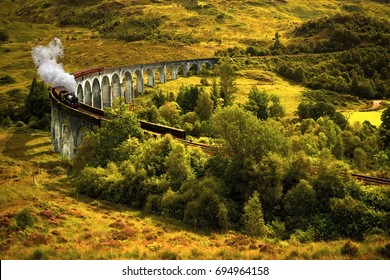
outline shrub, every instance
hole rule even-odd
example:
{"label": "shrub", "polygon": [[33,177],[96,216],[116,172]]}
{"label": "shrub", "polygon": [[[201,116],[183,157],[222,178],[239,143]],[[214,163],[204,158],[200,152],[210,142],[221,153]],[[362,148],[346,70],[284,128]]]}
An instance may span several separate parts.
{"label": "shrub", "polygon": [[390,242],[386,244],[385,245],[385,246],[379,249],[379,253],[386,259],[390,259]]}
{"label": "shrub", "polygon": [[341,250],[341,254],[345,256],[352,256],[350,257],[356,256],[359,250],[359,248],[355,243],[350,240],[349,240],[342,246]]}
{"label": "shrub", "polygon": [[159,258],[162,260],[180,260],[180,256],[175,252],[173,252],[169,250],[164,250],[166,251],[162,251],[159,255]]}
{"label": "shrub", "polygon": [[290,237],[290,241],[293,243],[306,243],[314,241],[315,237],[315,232],[313,228],[309,228],[308,230],[304,231],[300,229],[296,230]]}
{"label": "shrub", "polygon": [[29,258],[29,259],[34,260],[42,260],[47,259],[47,254],[44,250],[39,248],[40,249],[37,249],[33,252]]}
{"label": "shrub", "polygon": [[67,171],[62,167],[58,166],[56,167],[52,170],[52,174],[58,176],[67,174]]}
{"label": "shrub", "polygon": [[24,229],[28,227],[32,227],[34,225],[35,221],[33,217],[32,216],[30,209],[26,208],[23,209],[23,210],[16,215],[16,219],[17,225],[19,228]]}

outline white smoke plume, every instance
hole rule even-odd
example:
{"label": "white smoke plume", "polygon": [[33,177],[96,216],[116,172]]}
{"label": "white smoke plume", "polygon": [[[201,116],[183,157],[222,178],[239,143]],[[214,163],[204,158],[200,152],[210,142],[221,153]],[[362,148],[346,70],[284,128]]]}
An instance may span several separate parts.
{"label": "white smoke plume", "polygon": [[62,46],[60,38],[54,38],[53,42],[50,42],[49,46],[37,46],[33,48],[32,55],[35,64],[38,68],[38,73],[43,81],[47,83],[51,84],[52,87],[63,86],[69,91],[74,92],[77,84],[73,75],[69,74],[64,71],[63,64],[57,62],[57,58],[61,58],[65,55]]}

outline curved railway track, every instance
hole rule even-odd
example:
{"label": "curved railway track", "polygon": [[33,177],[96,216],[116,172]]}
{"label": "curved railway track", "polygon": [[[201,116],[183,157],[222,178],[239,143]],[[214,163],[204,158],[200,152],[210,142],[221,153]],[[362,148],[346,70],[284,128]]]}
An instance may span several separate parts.
{"label": "curved railway track", "polygon": [[390,179],[384,178],[373,177],[364,175],[357,174],[351,173],[349,175],[360,181],[362,181],[367,184],[384,185],[390,186]]}

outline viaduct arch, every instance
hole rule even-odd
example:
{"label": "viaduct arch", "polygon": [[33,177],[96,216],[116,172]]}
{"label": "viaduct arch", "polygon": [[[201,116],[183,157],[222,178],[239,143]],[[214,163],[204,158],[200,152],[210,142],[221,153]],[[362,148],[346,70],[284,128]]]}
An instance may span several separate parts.
{"label": "viaduct arch", "polygon": [[186,77],[191,70],[198,74],[204,69],[212,69],[218,61],[216,58],[208,58],[204,59],[200,59],[165,62],[127,66],[105,69],[103,67],[78,72],[74,73],[77,84],[75,93],[81,103],[78,109],[72,108],[60,102],[54,90],[50,93],[51,105],[51,127],[52,139],[55,151],[60,153],[63,158],[72,158],[75,154],[77,148],[88,130],[92,130],[94,126],[100,126],[101,120],[105,119],[104,114],[104,108],[111,107],[117,98],[122,98],[126,103],[130,103],[134,99],[136,92],[143,93],[145,90],[145,85],[152,87],[156,85],[156,80],[160,83],[164,83],[170,79],[174,80],[181,76]]}

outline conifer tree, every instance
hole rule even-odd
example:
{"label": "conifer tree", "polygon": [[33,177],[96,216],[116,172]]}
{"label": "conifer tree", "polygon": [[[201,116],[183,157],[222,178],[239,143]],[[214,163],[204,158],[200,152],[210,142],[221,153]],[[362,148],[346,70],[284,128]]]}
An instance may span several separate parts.
{"label": "conifer tree", "polygon": [[256,190],[244,206],[243,220],[244,226],[246,233],[250,235],[259,237],[264,236],[266,232],[266,228],[264,220],[263,215],[262,207],[260,201],[259,194]]}

